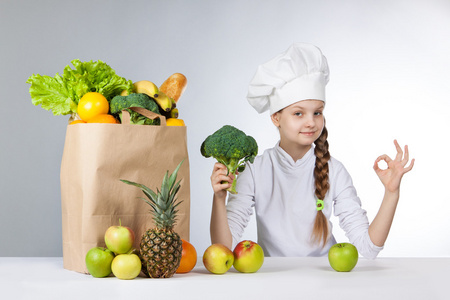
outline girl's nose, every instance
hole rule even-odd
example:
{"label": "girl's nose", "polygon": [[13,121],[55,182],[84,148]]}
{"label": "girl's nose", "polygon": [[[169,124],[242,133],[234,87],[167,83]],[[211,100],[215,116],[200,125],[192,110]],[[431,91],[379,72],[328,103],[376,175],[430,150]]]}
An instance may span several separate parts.
{"label": "girl's nose", "polygon": [[315,122],[313,117],[311,116],[309,116],[306,120],[306,126],[310,127],[314,127],[315,126]]}

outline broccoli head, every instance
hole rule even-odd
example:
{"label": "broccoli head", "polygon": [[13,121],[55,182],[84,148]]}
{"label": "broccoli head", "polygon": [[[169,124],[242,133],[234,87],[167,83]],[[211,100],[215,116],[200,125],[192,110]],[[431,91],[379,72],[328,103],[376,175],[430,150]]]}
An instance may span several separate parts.
{"label": "broccoli head", "polygon": [[[227,167],[229,173],[235,174],[236,171],[241,172],[244,170],[246,161],[248,161],[252,164],[258,152],[258,147],[257,143],[253,137],[247,135],[242,131],[230,125],[226,125],[221,128],[205,139],[201,146],[201,154],[207,158],[212,157]],[[229,189],[230,193],[236,193],[236,180],[234,180],[231,188]]]}
{"label": "broccoli head", "polygon": [[126,108],[133,107],[141,107],[156,113],[160,114],[158,106],[154,100],[149,96],[145,94],[141,93],[133,93],[127,96],[122,96],[118,95],[113,98],[110,103],[110,110],[112,114],[120,118],[122,122],[122,110],[126,109],[130,114],[130,124],[147,125],[160,125],[160,119],[153,120],[146,117],[138,113]]}

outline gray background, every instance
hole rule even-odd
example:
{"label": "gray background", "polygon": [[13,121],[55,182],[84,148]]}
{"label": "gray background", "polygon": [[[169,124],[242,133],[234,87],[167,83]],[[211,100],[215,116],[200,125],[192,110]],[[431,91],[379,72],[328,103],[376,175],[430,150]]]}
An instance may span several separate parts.
{"label": "gray background", "polygon": [[[118,74],[134,81],[151,80],[160,85],[171,73],[180,72],[187,76],[189,85],[179,103],[180,117],[187,123],[191,173],[191,241],[201,255],[209,244],[209,223],[212,193],[209,178],[214,161],[200,156],[199,147],[204,138],[224,124],[235,125],[255,137],[262,151],[274,145],[279,137],[267,114],[258,115],[246,101],[247,86],[258,65],[283,51],[293,42],[306,42],[318,45],[327,57],[331,72],[326,113],[332,155],[343,162],[351,173],[370,220],[376,215],[384,191],[372,169],[374,158],[384,153],[395,155],[392,139],[397,138],[401,144],[409,144],[412,156],[418,160],[414,171],[405,177],[402,187],[402,196],[389,240],[380,256],[450,256],[448,213],[450,200],[447,192],[449,164],[446,153],[448,149],[450,75],[450,2],[445,0],[401,1],[282,1],[108,1],[104,0],[40,1],[0,0],[0,79],[2,111],[0,121],[0,256],[62,256],[59,173],[68,116],[55,117],[49,112],[32,105],[25,80],[33,73],[53,76],[76,58],[83,60],[103,60],[115,69]],[[256,230],[253,218],[244,237],[256,240]],[[333,219],[337,241],[345,241],[346,237]]]}

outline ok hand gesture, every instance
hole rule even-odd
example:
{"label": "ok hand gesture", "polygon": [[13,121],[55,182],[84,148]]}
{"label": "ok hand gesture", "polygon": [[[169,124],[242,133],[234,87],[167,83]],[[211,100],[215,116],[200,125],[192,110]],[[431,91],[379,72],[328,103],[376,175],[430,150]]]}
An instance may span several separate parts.
{"label": "ok hand gesture", "polygon": [[[375,162],[373,167],[376,173],[385,187],[386,190],[390,192],[398,192],[400,187],[400,183],[403,175],[412,170],[414,163],[415,159],[412,159],[410,164],[406,167],[408,163],[409,159],[409,155],[408,146],[405,146],[404,153],[396,140],[393,141],[397,150],[397,154],[395,159],[391,159],[388,155],[385,154],[378,157]],[[379,169],[378,163],[383,160],[387,163],[387,169]]]}

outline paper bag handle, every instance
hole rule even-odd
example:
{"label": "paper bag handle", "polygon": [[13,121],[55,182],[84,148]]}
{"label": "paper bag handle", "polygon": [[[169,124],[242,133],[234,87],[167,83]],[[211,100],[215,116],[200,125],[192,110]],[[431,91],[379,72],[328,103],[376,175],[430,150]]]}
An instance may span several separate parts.
{"label": "paper bag handle", "polygon": [[[160,120],[160,125],[162,126],[166,126],[166,119],[164,116],[160,115],[141,107],[129,107],[128,109],[132,110],[150,119],[155,120],[153,119],[159,118]],[[125,109],[126,110],[122,110],[122,124],[130,124],[130,113]]]}

